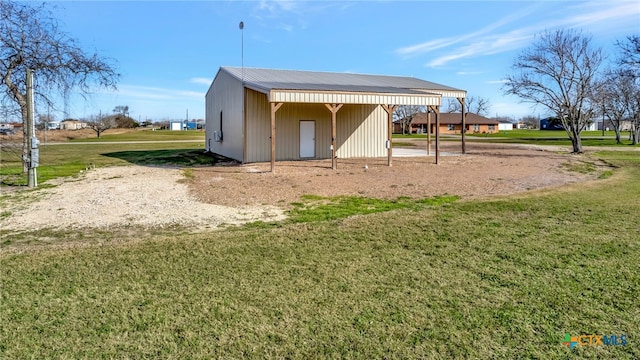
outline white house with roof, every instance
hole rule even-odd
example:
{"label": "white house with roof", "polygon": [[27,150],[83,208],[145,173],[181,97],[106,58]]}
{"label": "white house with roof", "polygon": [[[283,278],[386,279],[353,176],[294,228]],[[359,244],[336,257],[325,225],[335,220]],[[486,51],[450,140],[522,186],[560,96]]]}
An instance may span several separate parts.
{"label": "white house with roof", "polygon": [[514,123],[510,121],[506,120],[498,120],[498,130],[501,131],[508,131],[513,130],[514,126]]}
{"label": "white house with roof", "polygon": [[388,156],[391,165],[392,112],[399,105],[419,105],[438,110],[443,96],[465,100],[466,91],[410,77],[248,68],[221,67],[218,72],[206,95],[206,150],[246,163],[271,161],[273,171],[275,160],[332,159],[333,169],[338,158],[375,157]]}

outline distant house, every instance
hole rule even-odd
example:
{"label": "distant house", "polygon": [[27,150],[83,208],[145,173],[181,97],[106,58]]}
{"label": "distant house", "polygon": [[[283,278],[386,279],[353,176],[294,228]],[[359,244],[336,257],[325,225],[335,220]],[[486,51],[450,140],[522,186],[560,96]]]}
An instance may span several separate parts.
{"label": "distant house", "polygon": [[87,127],[87,123],[78,120],[74,120],[68,119],[60,122],[60,129],[65,130],[78,130],[83,129]]}
{"label": "distant house", "polygon": [[61,123],[56,121],[54,122],[49,122],[46,124],[47,130],[54,130],[61,129]]}
{"label": "distant house", "polygon": [[[549,117],[540,120],[539,129],[542,130],[565,130],[559,118]],[[598,125],[595,120],[586,125],[584,130],[593,131],[598,129]]]}
{"label": "distant house", "polygon": [[[630,120],[624,120],[620,122],[621,131],[630,131],[632,128],[632,121]],[[604,123],[604,130],[608,131],[612,131],[614,130],[614,126],[613,122],[609,120],[605,120]],[[597,122],[596,126],[597,126],[596,130],[602,130],[603,128],[603,121],[601,120]]]}
{"label": "distant house", "polygon": [[188,130],[204,129],[205,127],[205,120],[203,119],[194,119],[188,122],[187,121],[187,126],[186,126]]}
{"label": "distant house", "polygon": [[540,119],[539,125],[539,129],[542,130],[564,130],[564,128],[561,122],[558,118],[549,117],[547,118]]}
{"label": "distant house", "polygon": [[[466,129],[466,133],[491,133],[498,132],[498,121],[473,113],[467,113],[465,121]],[[462,113],[440,113],[440,134],[460,134],[462,129]],[[426,113],[419,113],[414,115],[411,124],[411,133],[427,133],[428,121]],[[436,122],[435,115],[431,114],[431,134],[435,133]],[[402,133],[400,121],[394,124],[396,133]]]}
{"label": "distant house", "polygon": [[183,122],[181,121],[171,121],[169,124],[169,130],[175,131],[179,131],[183,130]]}
{"label": "distant house", "polygon": [[498,123],[498,130],[501,131],[509,131],[514,129],[514,124],[511,122],[507,120],[499,120]]}

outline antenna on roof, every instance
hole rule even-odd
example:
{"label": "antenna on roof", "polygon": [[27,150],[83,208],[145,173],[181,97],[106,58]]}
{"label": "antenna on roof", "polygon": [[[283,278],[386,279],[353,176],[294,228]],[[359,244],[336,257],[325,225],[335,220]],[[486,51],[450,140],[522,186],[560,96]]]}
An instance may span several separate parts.
{"label": "antenna on roof", "polygon": [[239,28],[241,31],[241,60],[242,78],[242,82],[244,85],[244,42],[243,35],[244,23],[242,20],[239,24]]}
{"label": "antenna on roof", "polygon": [[[244,34],[243,36],[244,23],[242,20],[239,24],[239,28],[241,31],[241,40],[242,38],[241,47],[241,70],[242,92],[242,120],[244,124],[245,114],[245,94],[244,69]],[[244,133],[244,129],[243,128],[243,133]],[[243,135],[244,138],[244,134]]]}

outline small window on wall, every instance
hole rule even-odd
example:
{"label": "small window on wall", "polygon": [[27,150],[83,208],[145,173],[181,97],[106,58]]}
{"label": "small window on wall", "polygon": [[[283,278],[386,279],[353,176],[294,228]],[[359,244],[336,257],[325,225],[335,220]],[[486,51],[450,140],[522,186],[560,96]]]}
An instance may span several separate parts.
{"label": "small window on wall", "polygon": [[474,124],[473,127],[473,131],[480,131],[480,125],[478,124]]}
{"label": "small window on wall", "polygon": [[495,125],[488,125],[488,130],[490,131],[494,131],[495,129]]}
{"label": "small window on wall", "polygon": [[455,125],[453,124],[448,124],[447,127],[448,130],[451,131],[455,130]]}

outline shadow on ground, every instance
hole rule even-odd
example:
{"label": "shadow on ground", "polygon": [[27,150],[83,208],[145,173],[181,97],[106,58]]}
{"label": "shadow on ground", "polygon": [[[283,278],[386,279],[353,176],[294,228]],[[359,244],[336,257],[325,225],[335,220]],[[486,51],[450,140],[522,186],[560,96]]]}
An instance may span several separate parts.
{"label": "shadow on ground", "polygon": [[207,152],[203,150],[185,149],[173,149],[169,150],[152,150],[130,151],[121,151],[102,154],[105,156],[121,159],[136,165],[173,166],[184,166],[188,167],[195,166],[211,166],[234,165],[239,164],[238,162],[220,155]]}

